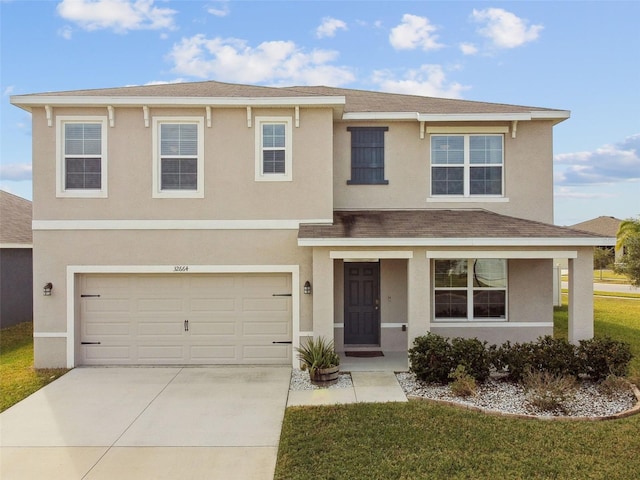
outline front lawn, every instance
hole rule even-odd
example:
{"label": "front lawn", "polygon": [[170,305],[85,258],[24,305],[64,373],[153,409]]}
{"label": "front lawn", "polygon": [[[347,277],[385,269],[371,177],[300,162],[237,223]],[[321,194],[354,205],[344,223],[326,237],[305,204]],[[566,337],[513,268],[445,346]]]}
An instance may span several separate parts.
{"label": "front lawn", "polygon": [[57,378],[66,373],[67,369],[48,369],[34,370],[33,365],[33,331],[31,322],[26,322],[0,330],[0,413]]}
{"label": "front lawn", "polygon": [[[497,479],[617,479],[640,478],[640,415],[620,420],[595,422],[526,420],[488,415],[424,402],[378,404],[356,404],[326,407],[291,407],[286,410],[281,437],[275,479]],[[607,335],[630,343],[635,357],[631,366],[631,375],[640,379],[640,300],[604,298],[595,298],[595,335]],[[556,309],[556,335],[567,335],[567,308]]]}

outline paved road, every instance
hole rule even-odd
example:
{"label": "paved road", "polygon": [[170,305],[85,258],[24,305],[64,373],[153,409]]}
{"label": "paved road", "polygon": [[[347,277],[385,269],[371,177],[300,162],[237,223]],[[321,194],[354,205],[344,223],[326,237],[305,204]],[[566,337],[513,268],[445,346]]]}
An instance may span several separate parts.
{"label": "paved road", "polygon": [[[640,288],[631,285],[625,284],[596,283],[594,283],[594,291],[610,292],[617,293],[633,293],[640,294]],[[562,282],[562,288],[568,288],[568,282]]]}

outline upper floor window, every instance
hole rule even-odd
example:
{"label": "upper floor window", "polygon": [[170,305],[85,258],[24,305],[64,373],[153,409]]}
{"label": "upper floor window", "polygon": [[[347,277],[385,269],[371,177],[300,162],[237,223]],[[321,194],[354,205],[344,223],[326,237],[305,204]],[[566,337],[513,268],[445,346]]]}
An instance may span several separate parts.
{"label": "upper floor window", "polygon": [[106,131],[106,117],[75,117],[59,116],[57,119],[58,143],[56,167],[57,173],[56,179],[57,197],[107,197]]}
{"label": "upper floor window", "polygon": [[505,259],[443,259],[434,261],[434,319],[446,321],[459,320],[506,320],[507,284],[507,264]]}
{"label": "upper floor window", "polygon": [[388,127],[346,127],[351,134],[351,179],[346,182],[350,185],[359,184],[386,184],[390,183],[385,179],[384,169],[385,157],[384,133],[388,131]]}
{"label": "upper floor window", "polygon": [[292,140],[291,117],[256,117],[256,148],[255,181],[292,181]]}
{"label": "upper floor window", "polygon": [[502,196],[504,191],[503,184],[503,135],[431,135],[431,196],[459,196],[463,197],[480,196]]}
{"label": "upper floor window", "polygon": [[201,118],[178,118],[167,117],[163,118],[154,118],[153,139],[154,153],[153,176],[154,188],[153,197],[194,198],[201,198],[204,194],[204,179],[203,169],[204,165],[203,138],[203,123]]}

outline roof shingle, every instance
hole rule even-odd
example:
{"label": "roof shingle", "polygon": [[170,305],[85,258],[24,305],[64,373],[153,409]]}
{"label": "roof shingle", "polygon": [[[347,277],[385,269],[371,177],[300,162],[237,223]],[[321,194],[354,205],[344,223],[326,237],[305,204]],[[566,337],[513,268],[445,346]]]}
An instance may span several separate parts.
{"label": "roof shingle", "polygon": [[32,244],[32,202],[4,191],[0,190],[0,244]]}

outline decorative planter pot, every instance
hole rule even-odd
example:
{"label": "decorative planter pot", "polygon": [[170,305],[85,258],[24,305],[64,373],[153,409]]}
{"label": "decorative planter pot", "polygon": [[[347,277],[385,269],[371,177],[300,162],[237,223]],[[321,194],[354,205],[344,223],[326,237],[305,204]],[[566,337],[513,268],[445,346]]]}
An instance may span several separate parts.
{"label": "decorative planter pot", "polygon": [[320,386],[328,386],[337,382],[339,373],[339,366],[335,366],[333,367],[316,369],[313,373],[309,372],[310,378],[311,383]]}

